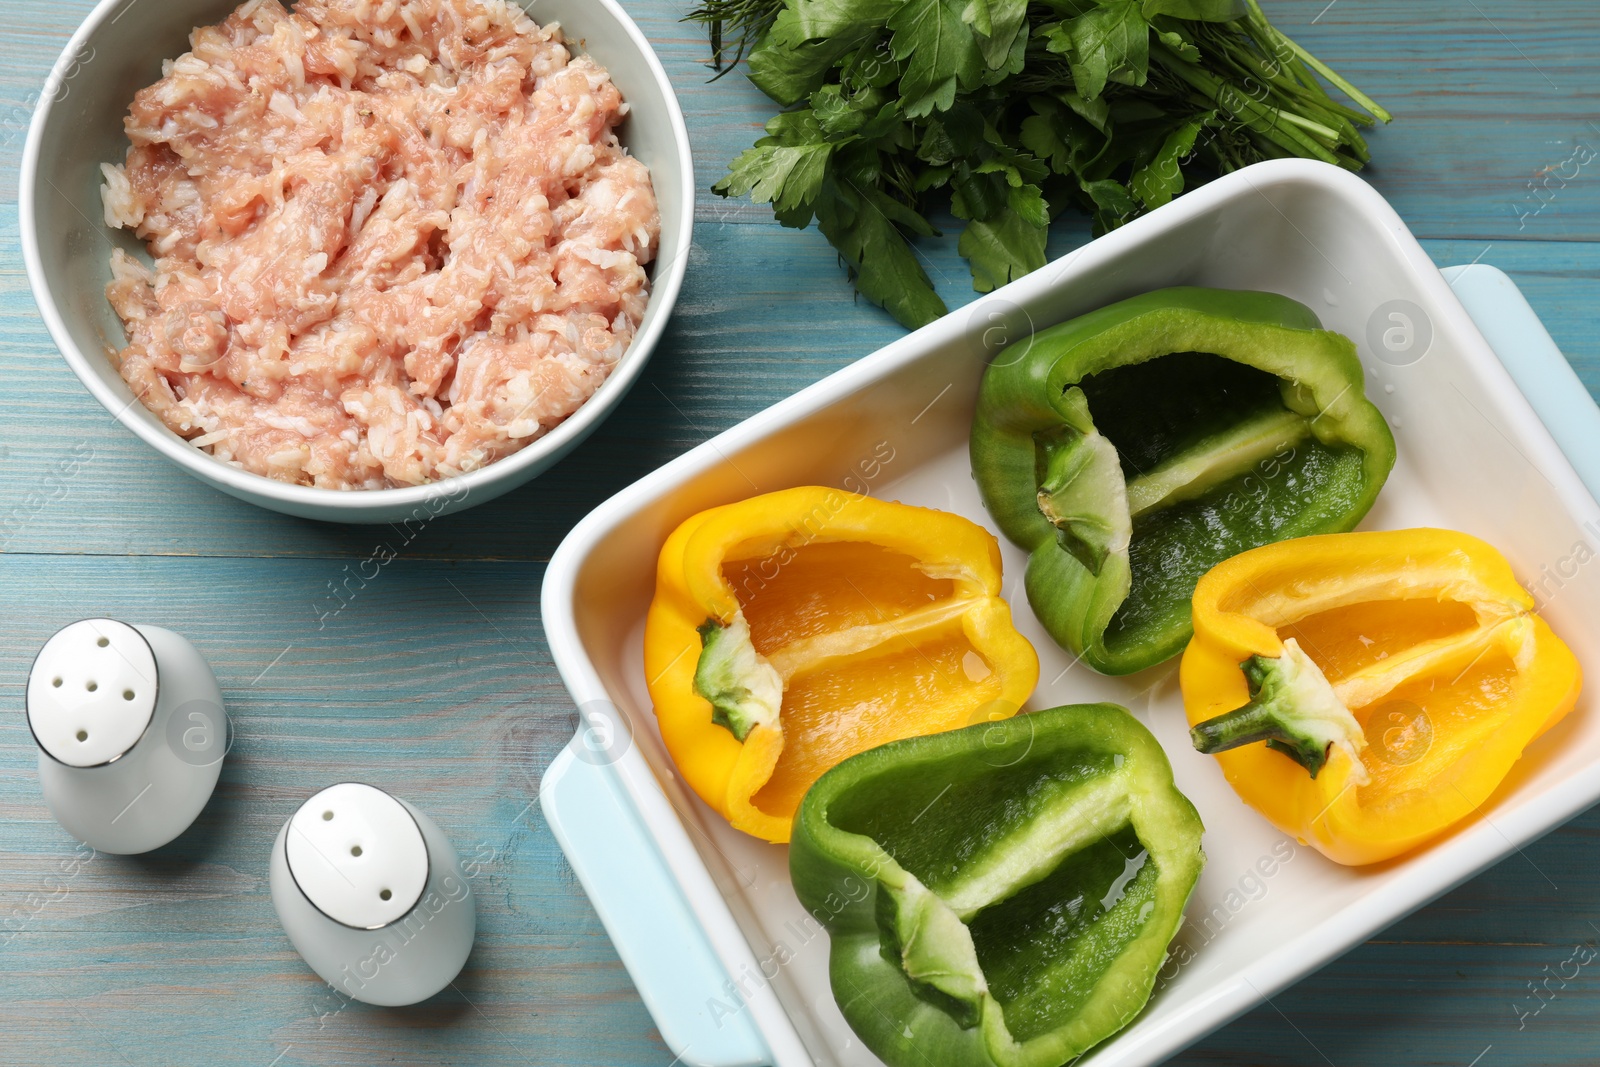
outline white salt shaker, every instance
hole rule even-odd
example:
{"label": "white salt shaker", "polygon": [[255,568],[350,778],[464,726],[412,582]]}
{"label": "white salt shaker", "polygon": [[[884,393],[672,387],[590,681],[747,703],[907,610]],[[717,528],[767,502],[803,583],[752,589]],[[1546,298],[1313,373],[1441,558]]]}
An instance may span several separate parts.
{"label": "white salt shaker", "polygon": [[294,947],[320,977],[352,998],[382,1007],[417,1003],[439,992],[457,976],[472,949],[476,930],[475,898],[453,847],[436,823],[410,804],[368,784],[342,783],[316,793],[284,824],[274,844],[270,865],[270,884],[275,910]]}
{"label": "white salt shaker", "polygon": [[214,790],[228,746],[228,724],[221,691],[206,661],[187,639],[166,629],[97,618],[72,623],[52,636],[37,655],[26,683],[26,718],[40,750],[38,765],[43,796],[55,817],[69,833],[102,853],[127,854],[146,852],[172,841],[193,823]]}

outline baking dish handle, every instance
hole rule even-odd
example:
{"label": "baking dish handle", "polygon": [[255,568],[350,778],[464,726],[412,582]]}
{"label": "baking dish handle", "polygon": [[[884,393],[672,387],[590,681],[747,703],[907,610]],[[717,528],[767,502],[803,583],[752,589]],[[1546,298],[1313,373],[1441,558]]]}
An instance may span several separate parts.
{"label": "baking dish handle", "polygon": [[594,907],[677,1064],[693,1067],[749,1067],[771,1063],[771,1056],[748,1011],[722,1012],[729,977],[656,845],[637,818],[612,761],[582,758],[585,747],[571,744],[562,750],[541,780],[540,799],[545,818]]}
{"label": "baking dish handle", "polygon": [[1600,501],[1600,454],[1588,446],[1600,436],[1600,409],[1519,289],[1503,271],[1484,263],[1444,268],[1442,274],[1512,378],[1593,496]]}

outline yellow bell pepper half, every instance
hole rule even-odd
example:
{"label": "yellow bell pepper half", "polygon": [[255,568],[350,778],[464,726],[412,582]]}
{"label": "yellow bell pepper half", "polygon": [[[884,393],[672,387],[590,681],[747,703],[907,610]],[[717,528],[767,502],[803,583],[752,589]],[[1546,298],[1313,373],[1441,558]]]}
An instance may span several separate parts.
{"label": "yellow bell pepper half", "polygon": [[685,782],[737,829],[772,842],[787,842],[798,802],[816,779],[845,758],[893,740],[940,732],[1015,714],[1036,685],[1039,664],[1032,646],[1016,631],[1001,592],[1001,562],[996,539],[976,524],[953,514],[808,486],[773,493],[696,514],[677,528],[663,545],[645,635],[645,672],[663,740]]}
{"label": "yellow bell pepper half", "polygon": [[1194,636],[1181,660],[1180,680],[1195,747],[1215,754],[1235,791],[1279,828],[1342,864],[1365,865],[1398,856],[1444,833],[1486,803],[1530,743],[1573,708],[1581,686],[1581,670],[1572,652],[1534,612],[1535,604],[1498,550],[1475,538],[1440,529],[1314,535],[1248,551],[1215,567],[1199,581],[1193,600]]}

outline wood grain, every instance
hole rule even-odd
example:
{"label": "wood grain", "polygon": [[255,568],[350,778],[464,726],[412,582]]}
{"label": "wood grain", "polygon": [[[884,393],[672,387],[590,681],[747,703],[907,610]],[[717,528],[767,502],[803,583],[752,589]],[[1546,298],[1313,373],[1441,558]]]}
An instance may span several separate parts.
{"label": "wood grain", "polygon": [[[159,460],[106,416],[66,369],[38,322],[20,262],[15,204],[0,205],[0,666],[0,702],[16,711],[30,655],[59,624],[96,613],[167,625],[193,638],[224,685],[237,735],[217,796],[194,831],[152,857],[71,862],[78,853],[38,800],[33,744],[16,713],[0,719],[0,1064],[573,1064],[666,1065],[670,1058],[532,801],[540,774],[571,734],[571,711],[544,644],[536,603],[544,562],[568,527],[603,498],[684,450],[901,335],[881,311],[854,301],[821,237],[776,227],[766,209],[721,201],[705,190],[771,112],[765,100],[738,76],[708,85],[699,30],[679,23],[687,0],[625,0],[666,61],[689,117],[700,180],[695,260],[666,344],[611,422],[568,462],[519,493],[419,532],[335,527],[283,518],[215,494]],[[1591,390],[1600,393],[1600,344],[1593,327],[1600,267],[1600,161],[1560,180],[1577,146],[1600,146],[1590,85],[1600,26],[1592,0],[1489,4],[1483,0],[1266,0],[1279,25],[1388,105],[1401,119],[1376,135],[1374,179],[1442,265],[1482,258],[1513,274]],[[1593,965],[1536,1001],[1530,989],[1600,936],[1600,888],[1592,878],[1600,815],[1591,812],[1401,923],[1178,1058],[1178,1064],[1592,1065],[1600,988]],[[422,1007],[391,1013],[344,1002],[313,978],[278,931],[265,880],[270,839],[301,796],[354,774],[401,792],[428,810],[479,868],[480,943],[458,985]],[[11,200],[30,101],[88,0],[0,0],[0,198]],[[920,248],[952,307],[972,298],[965,271],[948,236]],[[399,554],[335,616],[325,597],[382,539]],[[1064,219],[1051,241],[1058,255],[1088,238],[1082,220]],[[51,477],[58,457],[85,444],[93,457],[70,477]]]}

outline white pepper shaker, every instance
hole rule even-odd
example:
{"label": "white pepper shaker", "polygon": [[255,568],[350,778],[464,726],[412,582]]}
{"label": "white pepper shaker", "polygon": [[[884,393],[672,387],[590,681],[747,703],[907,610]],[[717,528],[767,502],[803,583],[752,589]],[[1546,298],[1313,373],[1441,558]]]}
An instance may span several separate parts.
{"label": "white pepper shaker", "polygon": [[39,652],[28,677],[25,714],[40,751],[38,763],[43,796],[56,819],[72,835],[101,852],[123,854],[143,853],[170,842],[191,825],[212,795],[228,746],[228,725],[221,690],[204,658],[186,638],[163,628],[95,617],[70,624],[53,635]]}
{"label": "white pepper shaker", "polygon": [[275,910],[294,947],[319,976],[352,998],[380,1006],[408,1005],[429,998],[454,980],[471,952],[476,930],[475,898],[453,847],[438,825],[415,807],[371,785],[344,782],[327,788],[308,799],[283,826],[274,844],[270,864],[270,884]]}

